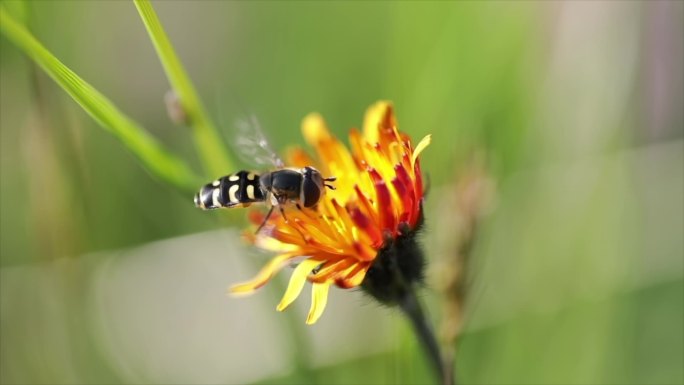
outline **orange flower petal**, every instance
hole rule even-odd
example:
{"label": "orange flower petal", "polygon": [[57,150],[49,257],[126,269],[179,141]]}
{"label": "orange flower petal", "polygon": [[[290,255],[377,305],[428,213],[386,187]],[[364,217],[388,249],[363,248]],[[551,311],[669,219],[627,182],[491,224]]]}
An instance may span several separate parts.
{"label": "orange flower petal", "polygon": [[329,139],[331,135],[323,118],[320,114],[314,112],[306,115],[302,122],[302,126],[301,127],[303,136],[310,145],[314,146],[320,141]]}
{"label": "orange flower petal", "polygon": [[354,262],[354,260],[350,258],[345,258],[329,264],[325,265],[314,275],[310,277],[310,281],[319,283],[328,281],[333,278],[341,271],[343,271],[351,266]]}
{"label": "orange flower petal", "polygon": [[408,219],[408,215],[413,206],[413,195],[408,193],[408,189],[406,187],[398,178],[394,178],[391,183],[395,192],[400,198],[402,202],[401,206],[399,222],[406,221],[406,219],[402,219],[405,215]]}
{"label": "orange flower petal", "polygon": [[350,214],[351,218],[354,222],[358,228],[370,236],[372,243],[373,247],[379,248],[382,244],[383,240],[381,231],[377,226],[377,222],[371,221],[369,217],[365,215],[362,211],[355,207],[350,210]]}
{"label": "orange flower petal", "polygon": [[336,285],[341,288],[346,289],[352,288],[360,285],[364,279],[370,265],[368,264],[362,264],[360,263],[355,265],[353,269],[344,277],[336,279]]}
{"label": "orange flower petal", "polygon": [[364,119],[364,124],[363,128],[364,136],[368,142],[373,143],[379,142],[380,136],[380,127],[396,124],[392,121],[388,121],[388,119],[393,119],[391,112],[391,104],[387,101],[380,101],[377,102],[367,109]]}
{"label": "orange flower petal", "polygon": [[291,147],[286,150],[286,154],[285,158],[287,161],[289,166],[302,168],[308,166],[313,166],[318,168],[318,164],[306,151],[299,147]]}
{"label": "orange flower petal", "polygon": [[324,120],[319,114],[314,113],[309,115],[303,120],[302,127],[302,131],[307,143],[316,149],[322,168],[321,170],[325,176],[333,176],[337,178],[335,185],[337,190],[325,192],[328,194],[339,199],[344,203],[348,199],[355,180],[358,179],[358,170],[354,161],[348,149],[336,138],[330,133]]}
{"label": "orange flower petal", "polygon": [[417,213],[420,209],[420,204],[422,201],[424,192],[423,187],[422,178],[422,174],[420,168],[420,160],[416,159],[414,167],[414,181],[415,179],[414,185],[416,200],[416,207],[414,211]]}
{"label": "orange flower petal", "polygon": [[391,202],[391,198],[389,190],[384,179],[373,169],[369,172],[374,182],[374,185],[378,201],[376,203],[378,208],[380,220],[380,228],[383,232],[387,231],[393,234],[396,226],[395,220],[395,216]]}
{"label": "orange flower petal", "polygon": [[378,219],[377,211],[373,207],[367,196],[364,193],[358,185],[355,185],[355,189],[357,200],[364,214],[369,217],[372,222],[377,223]]}

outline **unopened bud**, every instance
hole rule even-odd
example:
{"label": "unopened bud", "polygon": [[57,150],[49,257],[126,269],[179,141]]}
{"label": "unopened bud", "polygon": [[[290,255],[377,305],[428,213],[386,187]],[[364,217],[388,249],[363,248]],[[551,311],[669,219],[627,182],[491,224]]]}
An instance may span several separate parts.
{"label": "unopened bud", "polygon": [[169,90],[164,96],[164,100],[167,110],[168,115],[170,119],[174,124],[179,125],[188,125],[188,116],[181,102],[181,100],[177,93],[173,90]]}

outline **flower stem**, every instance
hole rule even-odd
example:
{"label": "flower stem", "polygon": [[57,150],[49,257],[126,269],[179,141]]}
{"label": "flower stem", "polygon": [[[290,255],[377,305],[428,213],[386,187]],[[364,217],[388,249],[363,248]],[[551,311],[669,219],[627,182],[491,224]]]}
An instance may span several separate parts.
{"label": "flower stem", "polygon": [[405,294],[399,302],[399,306],[409,319],[418,338],[423,346],[432,365],[441,383],[445,385],[454,385],[455,381],[452,370],[447,370],[445,363],[440,353],[440,348],[435,337],[434,331],[427,320],[413,288],[405,290]]}

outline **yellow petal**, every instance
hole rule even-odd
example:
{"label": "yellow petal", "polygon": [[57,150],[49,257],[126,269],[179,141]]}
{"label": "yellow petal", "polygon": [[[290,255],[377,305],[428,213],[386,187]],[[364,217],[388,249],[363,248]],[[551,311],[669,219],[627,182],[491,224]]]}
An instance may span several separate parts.
{"label": "yellow petal", "polygon": [[286,291],[283,297],[277,307],[277,311],[282,311],[290,305],[299,295],[306,281],[308,274],[316,267],[322,263],[320,260],[308,259],[303,261],[297,266],[292,274]]}
{"label": "yellow petal", "polygon": [[359,286],[362,283],[370,264],[355,264],[351,270],[345,271],[344,276],[337,280],[336,282],[339,287],[346,288],[351,288]]}
{"label": "yellow petal", "polygon": [[333,191],[326,191],[326,194],[345,202],[351,193],[351,189],[358,176],[358,171],[355,163],[349,151],[344,144],[331,134],[323,118],[318,113],[313,113],[306,116],[302,123],[302,132],[308,144],[315,148],[319,160],[320,170],[324,177],[337,177],[337,182],[333,183],[337,189]]}
{"label": "yellow petal", "polygon": [[367,109],[364,118],[364,124],[363,131],[365,139],[372,144],[379,142],[379,133],[378,128],[385,116],[387,109],[391,107],[391,103],[387,101],[378,101]]}
{"label": "yellow petal", "polygon": [[360,286],[363,281],[368,270],[368,268],[361,268],[346,278],[349,284],[353,287]]}
{"label": "yellow petal", "polygon": [[259,234],[255,238],[253,242],[256,246],[264,250],[270,251],[278,253],[287,253],[296,251],[301,248],[296,244],[282,242],[274,238]]}
{"label": "yellow petal", "polygon": [[421,152],[430,144],[431,140],[431,135],[426,135],[419,143],[416,147],[413,153],[412,158],[412,164],[415,164],[415,162]]}
{"label": "yellow petal", "polygon": [[316,113],[310,113],[302,120],[302,133],[307,143],[313,147],[316,147],[319,142],[330,139],[331,135],[324,120],[320,114]]}
{"label": "yellow petal", "polygon": [[312,290],[312,301],[310,310],[307,318],[306,323],[310,325],[315,323],[319,319],[323,312],[325,308],[327,302],[328,292],[330,284],[328,281],[323,283],[314,283]]}
{"label": "yellow petal", "polygon": [[284,266],[285,262],[296,257],[296,254],[286,253],[273,258],[267,265],[262,268],[255,278],[247,282],[246,282],[232,286],[229,290],[229,294],[245,294],[250,293],[262,286],[271,279],[272,276]]}
{"label": "yellow petal", "polygon": [[286,149],[285,154],[285,158],[287,162],[288,166],[296,167],[300,167],[311,166],[318,167],[318,166],[314,159],[305,151],[300,147],[293,146]]}

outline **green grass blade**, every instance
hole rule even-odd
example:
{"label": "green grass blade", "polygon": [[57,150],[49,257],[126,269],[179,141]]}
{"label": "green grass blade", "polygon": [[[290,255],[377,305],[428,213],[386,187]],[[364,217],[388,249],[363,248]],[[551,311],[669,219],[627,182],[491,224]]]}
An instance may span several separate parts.
{"label": "green grass blade", "polygon": [[190,125],[192,125],[195,144],[205,168],[210,177],[216,177],[228,173],[232,168],[232,162],[215,127],[205,111],[199,98],[172,46],[149,0],[134,0],[135,5],[142,19],[170,82],[181,103],[182,107]]}
{"label": "green grass blade", "polygon": [[104,128],[115,136],[140,160],[142,164],[150,173],[164,181],[184,191],[193,191],[198,185],[198,179],[184,161],[165,150],[159,142],[140,126],[118,110],[114,104],[63,64],[42,45],[23,25],[18,22],[6,11],[4,7],[0,5],[0,29],[4,35],[37,64],[54,80],[94,119]]}

